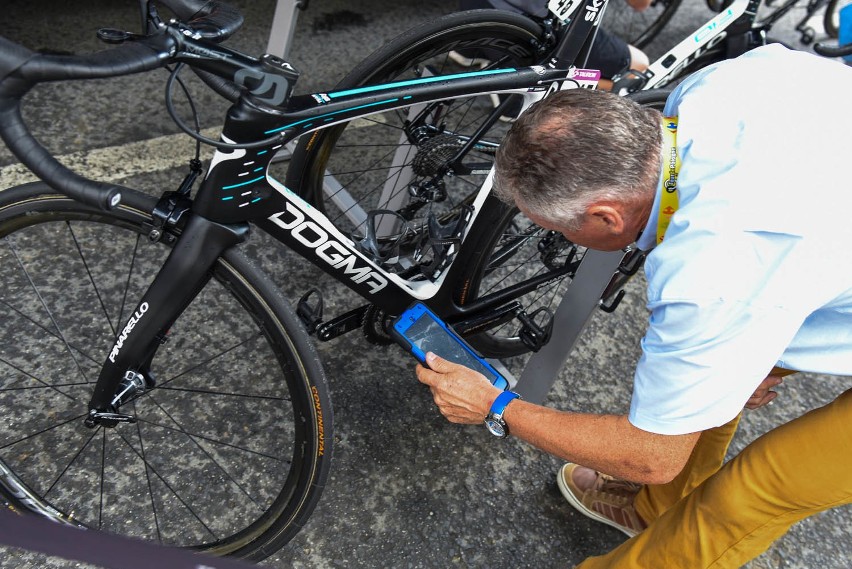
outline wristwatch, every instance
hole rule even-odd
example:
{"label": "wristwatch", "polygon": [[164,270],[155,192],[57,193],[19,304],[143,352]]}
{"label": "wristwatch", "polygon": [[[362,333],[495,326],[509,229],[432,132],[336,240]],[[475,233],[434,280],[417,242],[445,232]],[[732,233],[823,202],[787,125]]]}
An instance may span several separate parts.
{"label": "wristwatch", "polygon": [[508,426],[502,417],[506,407],[512,400],[520,397],[517,393],[509,391],[505,391],[499,394],[492,404],[491,408],[484,421],[486,427],[490,433],[500,438],[505,438],[509,433]]}

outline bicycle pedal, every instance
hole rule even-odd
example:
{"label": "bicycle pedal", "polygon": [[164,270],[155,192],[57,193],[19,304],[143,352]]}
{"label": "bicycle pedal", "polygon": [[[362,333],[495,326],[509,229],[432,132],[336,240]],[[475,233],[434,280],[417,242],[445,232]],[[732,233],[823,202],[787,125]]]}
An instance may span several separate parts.
{"label": "bicycle pedal", "polygon": [[[546,308],[540,308],[529,314],[524,311],[519,312],[517,316],[522,325],[518,333],[519,336],[524,345],[534,352],[538,352],[550,340],[553,327],[553,313]],[[536,320],[544,320],[540,323]]]}
{"label": "bicycle pedal", "polygon": [[[312,288],[300,298],[297,303],[296,313],[299,318],[307,329],[309,334],[313,334],[318,328],[322,322],[323,310],[324,303],[321,292],[317,288]],[[316,296],[316,300],[314,305],[309,304],[312,296]]]}

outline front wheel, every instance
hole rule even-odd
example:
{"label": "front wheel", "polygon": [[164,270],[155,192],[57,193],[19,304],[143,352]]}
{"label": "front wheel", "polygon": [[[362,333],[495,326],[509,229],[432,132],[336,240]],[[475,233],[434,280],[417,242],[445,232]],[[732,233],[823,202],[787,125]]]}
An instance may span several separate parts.
{"label": "front wheel", "polygon": [[301,325],[270,282],[239,252],[232,249],[216,262],[210,281],[176,322],[150,365],[157,385],[121,408],[138,420],[111,428],[83,426],[87,405],[104,358],[118,341],[136,303],[169,252],[169,246],[149,239],[153,198],[127,192],[120,208],[108,213],[87,208],[37,183],[0,192],[0,400],[0,494],[17,509],[32,511],[57,521],[220,555],[262,559],[289,540],[303,526],[316,504],[330,468],[332,415],[322,369]]}

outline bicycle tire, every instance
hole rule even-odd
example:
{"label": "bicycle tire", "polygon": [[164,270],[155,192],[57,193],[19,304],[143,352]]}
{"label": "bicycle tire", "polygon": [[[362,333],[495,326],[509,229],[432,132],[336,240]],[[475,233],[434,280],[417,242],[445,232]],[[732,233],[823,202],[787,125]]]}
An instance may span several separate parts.
{"label": "bicycle tire", "polygon": [[[41,182],[0,191],[0,312],[4,325],[0,334],[0,405],[4,419],[0,431],[0,494],[17,510],[36,510],[54,520],[161,543],[256,560],[262,560],[292,538],[309,519],[329,474],[332,438],[332,411],[321,365],[301,324],[271,282],[235,247],[216,261],[211,281],[176,322],[152,363],[158,384],[121,408],[137,417],[137,423],[90,429],[83,425],[91,392],[104,358],[169,247],[148,239],[155,198],[124,191],[122,206],[109,213],[91,209],[57,193]],[[33,501],[21,496],[30,491]]]}
{"label": "bicycle tire", "polygon": [[[536,276],[541,276],[566,263],[581,262],[584,251],[581,247],[574,251],[574,245],[557,232],[542,229],[527,219],[518,209],[499,202],[494,198],[489,198],[482,213],[491,221],[486,225],[494,228],[493,232],[469,236],[471,243],[465,243],[464,251],[470,252],[457,261],[470,268],[457,285],[457,290],[465,291],[465,296],[458,301],[462,304]],[[523,355],[531,350],[520,337],[520,327],[516,321],[510,321],[502,325],[467,337],[468,341],[485,356],[504,358]],[[524,308],[530,315],[543,308],[554,313],[571,281],[567,276],[556,282],[551,282],[531,300],[525,300]],[[628,97],[639,104],[661,110],[672,89],[655,89],[632,94]],[[542,242],[549,242],[545,248],[540,247]],[[542,257],[548,256],[546,263]]]}
{"label": "bicycle tire", "polygon": [[641,12],[633,9],[625,1],[613,1],[608,4],[603,20],[603,27],[623,39],[629,44],[641,49],[647,46],[659,33],[671,19],[679,7],[682,0],[654,0],[648,8]]}
{"label": "bicycle tire", "polygon": [[824,12],[824,27],[828,36],[833,39],[837,39],[839,35],[839,13],[841,9],[850,3],[850,0],[830,0]]}
{"label": "bicycle tire", "polygon": [[[414,186],[429,194],[429,184],[465,135],[469,135],[495,109],[491,97],[469,97],[430,106],[433,112],[412,126],[407,110],[382,113],[323,129],[302,138],[293,152],[285,178],[286,185],[323,212],[344,233],[359,241],[365,234],[366,211],[392,210],[405,216],[415,235],[424,228],[428,214],[433,212],[442,220],[454,218],[463,203],[474,194],[485,178],[485,173],[444,175],[439,184],[444,184],[446,199],[411,199],[407,188]],[[440,74],[478,70],[485,66],[530,65],[538,60],[538,46],[544,41],[541,27],[527,17],[499,10],[475,10],[455,13],[408,30],[369,56],[338,83],[336,89],[350,89],[372,84],[421,76],[425,73]],[[483,162],[487,171],[498,141],[508,129],[508,123],[498,121],[480,141],[485,141],[472,151],[473,160]],[[418,246],[412,239],[402,246],[402,257],[410,257]],[[450,60],[449,51],[463,53],[470,61],[468,65]],[[357,207],[336,203],[343,194],[356,201]]]}

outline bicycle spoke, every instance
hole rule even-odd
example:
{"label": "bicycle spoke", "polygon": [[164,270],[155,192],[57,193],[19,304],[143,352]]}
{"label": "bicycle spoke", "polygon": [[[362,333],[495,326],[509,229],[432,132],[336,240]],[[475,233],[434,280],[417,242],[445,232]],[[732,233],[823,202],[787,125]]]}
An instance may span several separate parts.
{"label": "bicycle spoke", "polygon": [[[142,456],[143,463],[145,466],[145,472],[146,484],[148,491],[152,513],[154,520],[154,526],[157,537],[157,542],[162,543],[162,534],[160,529],[160,525],[158,517],[156,504],[154,498],[154,491],[152,483],[147,459],[145,455],[144,441],[142,437],[141,428],[141,423],[137,422],[136,425],[136,433],[138,438]],[[134,403],[134,411],[136,407]]]}
{"label": "bicycle spoke", "polygon": [[118,336],[116,328],[109,315],[97,285],[91,272],[82,248],[70,222],[66,221],[65,223],[78,254],[99,304],[113,333],[114,338]]}
{"label": "bicycle spoke", "polygon": [[245,346],[250,342],[262,338],[262,334],[258,333],[248,338],[246,338],[230,346],[225,348],[205,359],[173,376],[169,379],[160,381],[157,387],[161,389],[180,378],[189,374],[207,365],[215,359],[222,357],[235,351],[236,350]]}
{"label": "bicycle spoke", "polygon": [[[179,421],[156,401],[156,398],[152,398],[159,409],[177,426],[174,430],[185,435],[195,446],[201,452],[227,477],[227,479],[243,493],[245,497],[252,501],[256,505],[258,505],[255,499],[245,489],[228,471],[219,460],[215,458],[205,449],[201,446],[196,438],[185,430]],[[232,448],[238,448],[232,445],[227,445]],[[203,440],[211,440],[205,436]]]}
{"label": "bicycle spoke", "polygon": [[49,389],[73,401],[77,401],[77,398],[71,396],[58,389],[60,387],[70,387],[82,385],[89,385],[89,382],[57,384],[52,385],[45,382],[41,379],[27,372],[3,358],[0,358],[0,363],[2,363],[35,381],[41,384],[40,386],[23,387],[25,386],[8,388],[6,387],[0,388],[0,392],[7,392],[28,390],[35,389]]}
{"label": "bicycle spoke", "polygon": [[122,440],[139,458],[145,464],[146,468],[150,468],[155,475],[172,493],[190,513],[205,529],[212,537],[217,538],[218,536],[200,516],[193,507],[190,506],[181,496],[176,490],[159,472],[154,466],[149,463],[137,452],[126,438],[121,434],[119,435]]}
{"label": "bicycle spoke", "polygon": [[57,334],[82,377],[86,378],[86,375],[81,365],[75,356],[67,339],[46,302],[25,266],[16,249],[8,237],[5,240],[20,269],[21,269],[41,306],[56,329]]}
{"label": "bicycle spoke", "polygon": [[98,528],[100,531],[103,527],[103,518],[105,493],[106,471],[106,429],[101,428],[102,438],[101,458],[100,479],[99,512],[98,510]]}
{"label": "bicycle spoke", "polygon": [[140,423],[146,423],[158,428],[175,431],[186,436],[203,440],[219,445],[229,447],[242,452],[277,461],[289,463],[291,461],[265,453],[221,440],[211,438],[199,433],[191,433],[181,428],[172,427],[140,418]]}
{"label": "bicycle spoke", "polygon": [[[4,300],[0,300],[0,305],[4,306],[19,316],[32,324],[41,330],[47,335],[61,341],[63,339],[51,330],[24,313]],[[100,363],[94,358],[86,353],[76,344],[70,344],[73,349],[80,353],[81,356],[87,359],[94,364]]]}
{"label": "bicycle spoke", "polygon": [[235,392],[225,392],[201,389],[197,388],[193,389],[173,387],[160,387],[159,389],[166,391],[171,391],[192,393],[219,396],[252,399],[278,401],[290,401],[290,399],[285,397],[277,397],[257,395],[240,394]]}
{"label": "bicycle spoke", "polygon": [[76,420],[81,420],[87,413],[81,413],[61,422],[33,433],[24,436],[0,446],[0,450],[8,448],[21,442],[26,441],[38,436],[49,432]]}
{"label": "bicycle spoke", "polygon": [[93,431],[91,435],[72,458],[65,466],[54,480],[53,482],[44,493],[45,498],[48,496],[59,481],[68,471],[74,463],[82,454],[97,434],[97,431]]}

